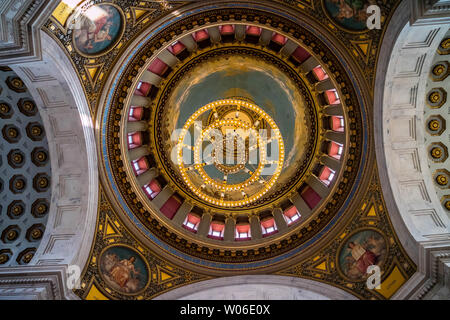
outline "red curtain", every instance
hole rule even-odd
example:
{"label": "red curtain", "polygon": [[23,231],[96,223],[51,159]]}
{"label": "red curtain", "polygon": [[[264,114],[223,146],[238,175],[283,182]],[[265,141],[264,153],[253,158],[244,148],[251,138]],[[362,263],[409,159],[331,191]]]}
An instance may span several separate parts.
{"label": "red curtain", "polygon": [[160,210],[164,215],[170,219],[172,219],[177,211],[181,205],[181,201],[175,196],[171,196],[164,204],[161,208]]}
{"label": "red curtain", "polygon": [[193,36],[195,40],[196,41],[198,42],[209,38],[209,35],[205,28],[194,33]]}
{"label": "red curtain", "polygon": [[212,231],[221,232],[222,232],[225,226],[223,223],[217,222],[213,222],[212,221],[211,226]]}
{"label": "red curtain", "polygon": [[186,48],[181,42],[177,41],[175,44],[169,47],[169,51],[173,54],[176,55],[178,54]]}
{"label": "red curtain", "polygon": [[138,147],[142,145],[142,133],[140,132],[136,132],[128,135],[132,136],[131,137],[131,143],[129,143],[129,149],[132,149]]}
{"label": "red curtain", "polygon": [[201,222],[199,221],[201,220],[200,216],[197,215],[193,213],[189,213],[188,216],[188,221],[194,225],[196,225]]}
{"label": "red curtain", "polygon": [[267,229],[271,227],[274,227],[275,223],[274,218],[267,218],[261,221],[262,228],[263,226],[266,230]]}
{"label": "red curtain", "polygon": [[321,198],[319,194],[314,190],[310,187],[309,186],[305,188],[301,195],[302,197],[309,207],[310,208],[312,209],[320,202]]}
{"label": "red curtain", "polygon": [[156,58],[147,70],[161,76],[166,72],[168,68],[167,64],[158,58]]}
{"label": "red curtain", "polygon": [[292,54],[291,56],[300,63],[302,63],[308,59],[311,56],[306,50],[299,46]]}
{"label": "red curtain", "polygon": [[291,218],[297,214],[298,212],[297,208],[294,206],[292,206],[290,207],[284,211],[284,215],[289,218]]}
{"label": "red curtain", "polygon": [[150,83],[145,82],[141,82],[139,89],[136,89],[135,91],[135,95],[142,96],[147,96],[150,91],[150,90],[152,86]]}
{"label": "red curtain", "polygon": [[328,76],[324,70],[321,66],[317,66],[317,67],[313,69],[313,71],[317,79],[320,81],[324,80],[328,78]]}
{"label": "red curtain", "polygon": [[328,102],[328,104],[336,104],[340,103],[340,102],[336,96],[336,94],[334,90],[328,90],[325,92]]}
{"label": "red curtain", "polygon": [[234,26],[232,25],[221,25],[223,26],[219,26],[220,32],[222,34],[230,34],[234,33]]}
{"label": "red curtain", "polygon": [[286,37],[283,36],[277,33],[275,33],[272,37],[272,41],[273,41],[281,45],[284,45],[285,44],[287,40]]}
{"label": "red curtain", "polygon": [[247,26],[246,33],[251,35],[258,36],[261,34],[262,30],[260,27],[252,26]]}
{"label": "red curtain", "polygon": [[328,167],[324,166],[319,177],[319,179],[323,181],[328,179],[328,178],[332,172]]}
{"label": "red curtain", "polygon": [[328,154],[333,157],[338,158],[340,158],[339,151],[339,147],[340,147],[337,143],[333,142],[331,142],[329,148],[329,150]]}
{"label": "red curtain", "polygon": [[129,119],[127,120],[132,121],[138,121],[142,119],[144,111],[144,108],[142,107],[132,107],[130,108]]}
{"label": "red curtain", "polygon": [[250,229],[250,225],[248,224],[238,224],[240,225],[236,225],[236,229],[238,233],[248,233]]}
{"label": "red curtain", "polygon": [[133,164],[133,170],[135,171],[136,175],[140,175],[141,174],[149,169],[149,166],[147,160],[144,158],[146,157],[142,157],[140,158],[133,163],[136,163],[137,167]]}

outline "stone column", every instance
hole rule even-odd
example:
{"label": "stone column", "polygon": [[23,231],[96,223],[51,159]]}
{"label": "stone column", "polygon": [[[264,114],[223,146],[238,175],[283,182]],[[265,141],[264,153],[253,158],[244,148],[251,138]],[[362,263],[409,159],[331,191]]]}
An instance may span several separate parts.
{"label": "stone column", "polygon": [[208,234],[212,218],[211,214],[207,213],[202,214],[202,218],[198,229],[197,234],[202,237],[206,237]]}
{"label": "stone column", "polygon": [[263,238],[262,237],[262,232],[260,222],[260,220],[258,216],[253,216],[251,217],[250,218],[251,236],[251,238],[254,240]]}
{"label": "stone column", "polygon": [[184,221],[186,218],[186,217],[193,207],[190,203],[185,201],[178,210],[172,220],[175,225],[177,225],[181,226]]}
{"label": "stone column", "polygon": [[235,224],[236,222],[234,218],[230,217],[226,219],[226,223],[225,227],[224,238],[225,241],[234,241],[235,239]]}
{"label": "stone column", "polygon": [[279,208],[277,208],[273,210],[273,214],[277,229],[280,233],[288,228],[288,226],[285,219],[284,219],[282,210]]}

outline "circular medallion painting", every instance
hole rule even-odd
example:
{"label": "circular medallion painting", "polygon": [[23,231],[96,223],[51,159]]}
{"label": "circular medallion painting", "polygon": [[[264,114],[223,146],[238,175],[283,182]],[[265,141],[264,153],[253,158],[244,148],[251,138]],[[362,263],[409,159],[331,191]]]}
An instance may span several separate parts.
{"label": "circular medallion painting", "polygon": [[335,22],[340,26],[349,30],[354,31],[363,31],[367,29],[367,25],[366,22],[368,17],[367,12],[367,7],[371,5],[375,1],[365,0],[324,0],[324,5],[328,13]]}
{"label": "circular medallion painting", "polygon": [[120,38],[123,31],[124,19],[121,10],[112,5],[104,4],[99,4],[91,7],[85,11],[78,15],[73,26],[73,40],[75,48],[82,54],[91,56],[92,55],[98,55],[106,51],[115,45]]}
{"label": "circular medallion painting", "polygon": [[367,269],[372,265],[380,266],[384,262],[387,251],[387,247],[385,239],[381,234],[376,231],[368,229],[360,231],[350,236],[342,246],[338,255],[340,269],[347,278],[354,280],[364,280],[367,276]]}
{"label": "circular medallion painting", "polygon": [[134,294],[143,290],[146,286],[149,280],[149,271],[147,265],[142,256],[132,249],[124,246],[113,246],[108,248],[101,254],[100,261],[100,273],[108,285],[112,288],[120,292],[127,294]]}

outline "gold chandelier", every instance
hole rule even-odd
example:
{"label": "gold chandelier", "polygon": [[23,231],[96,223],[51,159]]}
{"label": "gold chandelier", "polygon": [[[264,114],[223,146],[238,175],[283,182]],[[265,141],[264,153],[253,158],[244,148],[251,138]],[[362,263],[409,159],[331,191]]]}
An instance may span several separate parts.
{"label": "gold chandelier", "polygon": [[[186,122],[178,137],[177,152],[177,164],[183,179],[190,189],[200,198],[214,205],[225,207],[238,207],[247,205],[260,198],[270,190],[276,182],[282,170],[284,161],[284,145],[282,136],[274,120],[263,110],[255,104],[241,99],[222,99],[208,104],[197,110]],[[204,168],[210,165],[215,165],[223,175],[222,180],[210,176]],[[228,176],[237,173],[246,173],[249,177],[238,183],[228,183]],[[202,118],[207,113],[211,113],[214,117],[212,123],[204,127]],[[210,143],[210,156],[204,156],[205,150],[205,141]],[[227,107],[226,117],[219,117],[218,109]],[[267,157],[267,144],[271,144],[272,153],[275,157]],[[223,164],[223,156],[227,159],[232,159],[233,166],[227,166],[228,163]],[[242,114],[251,114],[256,115],[250,124],[248,116],[241,117]],[[194,173],[201,178],[201,183],[195,182],[193,178]],[[197,132],[192,143],[190,137],[192,131]],[[185,159],[191,159],[193,153],[193,163]],[[253,164],[257,164],[256,168],[250,168]],[[231,200],[230,193],[235,196]]]}

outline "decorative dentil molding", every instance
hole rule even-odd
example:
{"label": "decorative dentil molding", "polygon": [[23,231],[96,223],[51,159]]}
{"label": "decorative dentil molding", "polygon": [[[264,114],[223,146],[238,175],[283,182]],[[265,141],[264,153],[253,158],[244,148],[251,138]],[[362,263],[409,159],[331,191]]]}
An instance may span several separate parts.
{"label": "decorative dentil molding", "polygon": [[41,59],[41,51],[40,30],[60,1],[58,0],[2,0],[0,3],[0,61],[2,65],[8,65],[14,63],[35,61]]}
{"label": "decorative dentil molding", "polygon": [[406,0],[411,2],[411,12],[410,21],[411,25],[427,25],[446,24],[450,23],[450,0]]}
{"label": "decorative dentil molding", "polygon": [[438,46],[447,31],[450,20],[450,1],[438,1],[408,0],[401,3],[394,14],[386,32],[381,49],[374,95],[375,122],[383,125],[375,128],[375,141],[383,191],[391,218],[402,243],[418,265],[417,273],[391,298],[396,299],[450,299],[450,294],[448,278],[450,262],[450,219],[443,210],[435,191],[430,171],[427,166],[427,154],[424,142],[425,127],[423,113],[427,89],[426,84],[430,68]]}
{"label": "decorative dentil molding", "polygon": [[66,289],[65,283],[67,280],[66,266],[60,265],[54,265],[52,266],[33,266],[1,268],[2,275],[0,279],[0,300],[7,299],[20,299],[43,300],[54,300],[73,299],[73,294]]}

